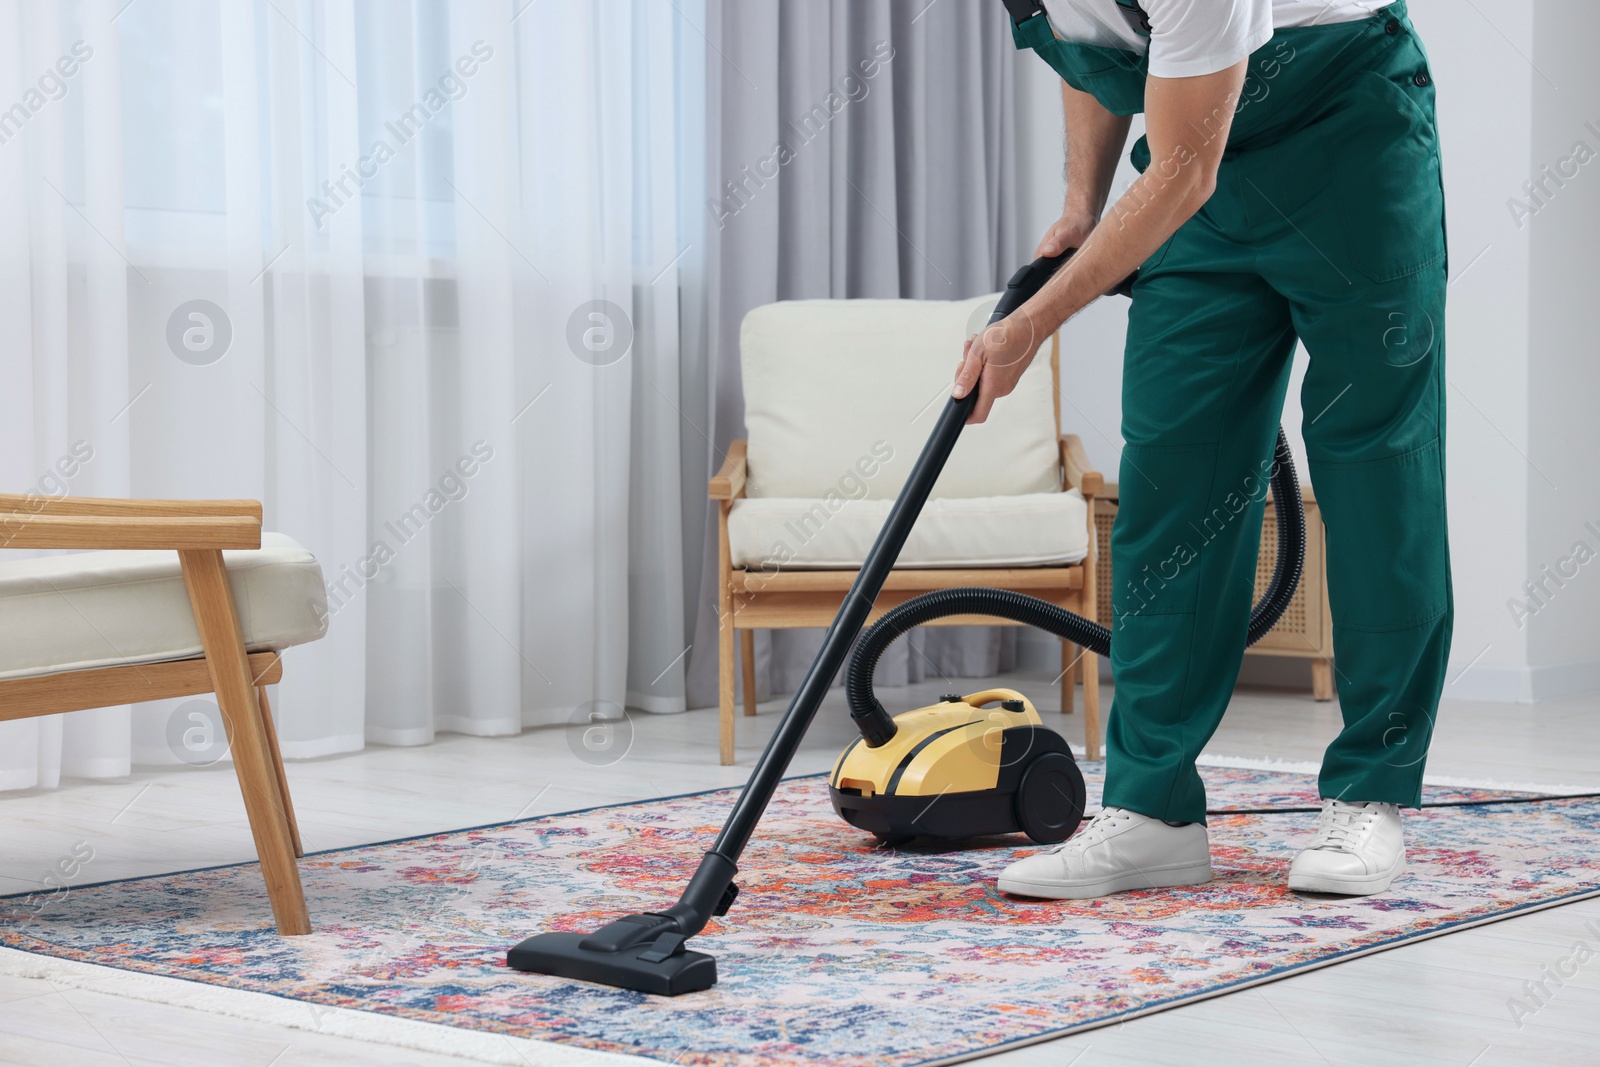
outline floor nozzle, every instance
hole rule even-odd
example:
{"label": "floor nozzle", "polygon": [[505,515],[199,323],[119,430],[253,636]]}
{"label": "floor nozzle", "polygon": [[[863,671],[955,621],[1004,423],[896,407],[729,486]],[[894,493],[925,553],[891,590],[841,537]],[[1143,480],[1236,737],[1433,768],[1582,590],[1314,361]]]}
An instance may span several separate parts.
{"label": "floor nozzle", "polygon": [[658,995],[674,996],[707,989],[717,982],[714,957],[684,948],[687,939],[670,916],[655,914],[625,916],[592,933],[544,933],[526,939],[507,952],[507,965],[514,969],[591,982]]}

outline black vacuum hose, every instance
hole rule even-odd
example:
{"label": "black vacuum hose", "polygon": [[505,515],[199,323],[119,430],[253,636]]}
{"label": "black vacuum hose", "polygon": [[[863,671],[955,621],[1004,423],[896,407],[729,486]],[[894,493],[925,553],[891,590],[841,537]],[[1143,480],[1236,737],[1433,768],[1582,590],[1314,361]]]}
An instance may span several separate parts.
{"label": "black vacuum hose", "polygon": [[[892,717],[874,695],[872,680],[876,666],[885,649],[910,629],[942,617],[969,614],[997,617],[1033,626],[1077,644],[1098,655],[1109,655],[1112,632],[1102,625],[1043,600],[1017,592],[990,588],[960,587],[925,593],[892,609],[864,632],[850,657],[847,674],[847,697],[852,717],[868,746],[876,747],[889,741],[897,732]],[[1292,453],[1280,426],[1270,480],[1277,527],[1277,551],[1272,578],[1260,602],[1252,610],[1247,632],[1247,644],[1254,644],[1276,624],[1291,600],[1303,571],[1306,533],[1305,516]]]}

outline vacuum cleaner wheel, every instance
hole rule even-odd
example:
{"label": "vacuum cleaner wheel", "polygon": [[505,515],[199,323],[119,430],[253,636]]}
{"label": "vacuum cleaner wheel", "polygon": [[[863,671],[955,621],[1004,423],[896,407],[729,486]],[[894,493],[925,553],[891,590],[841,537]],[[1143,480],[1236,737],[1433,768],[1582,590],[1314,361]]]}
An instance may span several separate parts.
{"label": "vacuum cleaner wheel", "polygon": [[1051,751],[1029,761],[1015,795],[1015,812],[1018,824],[1033,841],[1042,844],[1056,844],[1069,838],[1081,822],[1086,802],[1086,790],[1082,773],[1071,756]]}

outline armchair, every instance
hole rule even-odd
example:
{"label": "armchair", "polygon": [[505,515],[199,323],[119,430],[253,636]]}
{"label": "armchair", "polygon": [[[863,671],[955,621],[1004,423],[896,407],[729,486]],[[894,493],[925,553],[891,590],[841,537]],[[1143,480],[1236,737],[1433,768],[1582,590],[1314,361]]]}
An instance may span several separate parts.
{"label": "armchair", "polygon": [[0,563],[0,721],[119,704],[215,692],[277,928],[285,936],[311,932],[296,860],[303,853],[265,688],[282,677],[281,649],[320,638],[326,630],[325,592],[316,559],[285,536],[261,533],[262,505],[250,500],[181,501],[47,498],[0,493],[0,548],[85,549],[97,551]]}
{"label": "armchair", "polygon": [[[832,621],[930,429],[966,336],[985,322],[997,296],[962,301],[850,300],[789,301],[754,309],[741,326],[741,358],[748,437],[732,442],[707,490],[717,504],[721,762],[733,763],[736,634],[747,716],[755,713],[753,629],[824,626]],[[1012,395],[999,401],[988,423],[967,428],[873,608],[871,620],[909,598],[944,587],[979,585],[1023,591],[1092,618],[1097,615],[1093,504],[1105,481],[1090,465],[1076,435],[1061,433],[1059,341],[1051,338],[1048,359],[1035,359]],[[1061,711],[1073,713],[1073,686],[1084,686],[1084,737],[1089,759],[1099,759],[1100,736],[1097,656],[1062,641]],[[937,620],[933,625],[1011,624],[1006,620],[961,616]]]}

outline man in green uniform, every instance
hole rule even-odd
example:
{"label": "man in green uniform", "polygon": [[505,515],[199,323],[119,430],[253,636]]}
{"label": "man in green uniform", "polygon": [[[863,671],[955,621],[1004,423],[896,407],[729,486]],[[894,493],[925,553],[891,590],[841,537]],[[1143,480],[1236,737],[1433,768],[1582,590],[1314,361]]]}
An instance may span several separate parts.
{"label": "man in green uniform", "polygon": [[[1443,683],[1452,621],[1444,478],[1445,214],[1429,61],[1401,3],[1339,0],[1006,0],[1018,47],[1031,48],[1063,77],[1069,166],[1065,210],[1040,244],[1040,255],[1079,250],[1034,299],[969,344],[956,380],[956,396],[977,388],[974,422],[1014,386],[1044,337],[1138,267],[1124,355],[1119,513],[1114,530],[1113,662],[1116,690],[1108,728],[1104,809],[1063,846],[1009,866],[999,888],[1036,897],[1088,898],[1128,889],[1195,884],[1211,878],[1203,787],[1193,763],[1221,720],[1242,661],[1272,447],[1297,339],[1311,358],[1301,394],[1306,461],[1327,530],[1328,579],[1343,730],[1326,750],[1319,783],[1324,805],[1314,835],[1291,863],[1288,886],[1298,891],[1382,893],[1405,867],[1399,808],[1419,805],[1424,761]],[[1131,151],[1141,177],[1106,211],[1111,179],[1134,113],[1144,112],[1147,131]]]}

